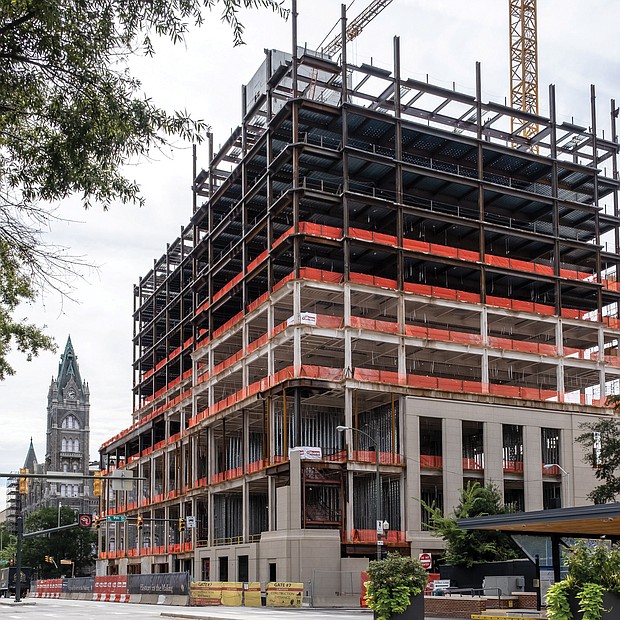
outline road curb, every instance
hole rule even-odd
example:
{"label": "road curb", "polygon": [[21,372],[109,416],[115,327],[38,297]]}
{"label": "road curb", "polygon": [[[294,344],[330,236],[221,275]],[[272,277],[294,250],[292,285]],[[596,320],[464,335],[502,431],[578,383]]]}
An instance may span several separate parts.
{"label": "road curb", "polygon": [[196,615],[188,614],[182,614],[170,612],[162,612],[161,615],[162,617],[182,619],[195,620],[244,620],[244,618],[232,618],[219,616],[213,617],[215,616]]}

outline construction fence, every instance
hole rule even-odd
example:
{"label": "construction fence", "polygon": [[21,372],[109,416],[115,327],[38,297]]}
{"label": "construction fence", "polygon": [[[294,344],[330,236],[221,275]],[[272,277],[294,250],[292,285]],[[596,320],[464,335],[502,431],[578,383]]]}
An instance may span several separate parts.
{"label": "construction fence", "polygon": [[269,582],[262,588],[260,583],[222,582],[190,582],[189,573],[159,573],[155,574],[121,575],[39,580],[35,581],[30,595],[39,598],[61,598],[65,599],[171,605],[217,606],[280,607],[301,607],[304,598],[308,592],[307,584],[295,582]]}

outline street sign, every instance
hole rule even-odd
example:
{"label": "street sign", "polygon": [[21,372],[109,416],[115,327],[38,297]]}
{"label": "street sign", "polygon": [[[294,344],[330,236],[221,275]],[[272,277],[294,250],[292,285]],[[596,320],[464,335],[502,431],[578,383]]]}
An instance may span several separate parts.
{"label": "street sign", "polygon": [[111,474],[111,487],[113,491],[131,491],[134,487],[134,473],[132,470],[120,469],[115,469]]}
{"label": "street sign", "polygon": [[383,520],[377,520],[376,523],[376,530],[377,534],[382,534],[384,533],[383,524]]}
{"label": "street sign", "polygon": [[430,553],[420,553],[419,556],[419,560],[422,566],[425,570],[429,570],[432,566],[432,557]]}
{"label": "street sign", "polygon": [[195,528],[196,526],[196,517],[191,515],[185,517],[186,527],[189,528]]}
{"label": "street sign", "polygon": [[78,521],[78,525],[83,528],[90,528],[92,525],[92,516],[89,514],[79,514]]}
{"label": "street sign", "polygon": [[124,522],[128,519],[125,515],[115,515],[117,516],[111,515],[113,516],[107,516],[106,519],[107,522]]}

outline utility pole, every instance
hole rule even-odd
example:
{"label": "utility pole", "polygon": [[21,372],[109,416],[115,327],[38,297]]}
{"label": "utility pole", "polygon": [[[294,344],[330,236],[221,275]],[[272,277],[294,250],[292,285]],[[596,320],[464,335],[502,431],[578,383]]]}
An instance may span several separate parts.
{"label": "utility pole", "polygon": [[23,524],[22,505],[21,494],[19,494],[17,504],[18,504],[17,509],[16,527],[17,531],[16,554],[16,568],[15,583],[16,587],[15,594],[15,602],[19,603],[21,599],[21,585],[22,563],[22,551],[23,529]]}

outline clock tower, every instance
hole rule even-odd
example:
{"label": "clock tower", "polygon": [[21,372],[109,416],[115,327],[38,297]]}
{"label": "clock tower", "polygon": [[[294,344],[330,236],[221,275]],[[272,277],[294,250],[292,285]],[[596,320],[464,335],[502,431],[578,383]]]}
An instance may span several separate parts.
{"label": "clock tower", "polygon": [[[81,379],[77,357],[69,336],[59,364],[57,377],[52,379],[48,394],[47,417],[47,433],[45,467],[47,472],[89,475],[89,417],[90,409],[88,384]],[[66,480],[48,483],[48,505],[56,505],[61,502],[63,506],[71,506],[82,511],[85,498],[91,495],[92,481],[80,479],[71,480],[69,476]]]}

